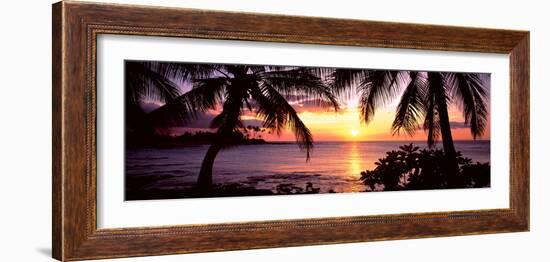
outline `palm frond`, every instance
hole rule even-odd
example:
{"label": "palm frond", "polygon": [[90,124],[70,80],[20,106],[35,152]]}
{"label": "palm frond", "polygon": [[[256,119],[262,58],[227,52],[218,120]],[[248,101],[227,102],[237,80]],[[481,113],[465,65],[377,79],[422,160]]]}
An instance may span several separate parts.
{"label": "palm frond", "polygon": [[250,70],[253,74],[260,74],[264,72],[269,70],[269,66],[257,66],[253,65],[255,66],[248,66]]}
{"label": "palm frond", "polygon": [[337,68],[331,73],[329,77],[330,85],[334,93],[338,96],[344,98],[348,98],[356,93],[356,88],[361,82],[361,80],[367,77],[370,71],[365,69],[351,69]]}
{"label": "palm frond", "polygon": [[301,149],[306,151],[306,161],[309,161],[310,157],[310,152],[313,148],[313,137],[310,131],[304,123],[303,123],[294,109],[287,101],[283,95],[278,92],[275,88],[267,83],[264,83],[260,86],[249,91],[253,98],[258,104],[257,115],[263,119],[264,123],[264,127],[271,129],[279,136],[284,128],[290,128],[294,133],[298,145]]}
{"label": "palm frond", "polygon": [[334,70],[334,68],[326,67],[316,67],[294,66],[284,66],[270,65],[266,65],[264,66],[263,67],[265,72],[289,71],[294,70],[299,70],[306,73],[314,75],[323,79],[329,76]]}
{"label": "palm frond", "polygon": [[376,108],[388,104],[397,95],[399,84],[405,82],[401,71],[376,70],[372,70],[364,77],[358,87],[358,91],[360,95],[360,106],[361,120],[368,124],[372,120]]}
{"label": "palm frond", "polygon": [[399,134],[401,130],[412,136],[419,127],[418,120],[423,117],[423,116],[426,111],[426,92],[427,90],[426,79],[421,76],[418,72],[410,72],[410,81],[406,88],[397,107],[395,119],[392,124],[393,135]]}
{"label": "palm frond", "polygon": [[259,77],[259,80],[270,86],[285,97],[290,97],[317,102],[319,106],[324,106],[329,105],[337,111],[339,108],[339,104],[336,97],[329,86],[324,83],[321,78],[309,72],[310,68],[303,68],[301,67],[288,70],[263,72]]}
{"label": "palm frond", "polygon": [[335,68],[327,67],[302,67],[302,69],[306,71],[310,74],[314,75],[322,79],[326,79],[327,80],[331,77],[333,73],[336,69]]}
{"label": "palm frond", "polygon": [[164,103],[168,102],[180,95],[180,91],[177,85],[167,77],[151,69],[146,62],[132,61],[126,61],[125,66],[126,98],[129,103],[137,104],[144,99],[157,100]]}
{"label": "palm frond", "polygon": [[279,107],[268,98],[269,94],[265,94],[265,88],[256,87],[248,91],[250,95],[255,102],[256,114],[257,117],[261,117],[263,120],[263,126],[270,129],[277,135],[280,136],[282,132],[286,127],[285,117],[280,107]]}
{"label": "palm frond", "polygon": [[223,65],[213,64],[184,63],[172,62],[146,62],[148,67],[162,75],[168,78],[183,82],[192,80],[193,79],[199,79],[212,77],[215,71],[223,69]]}
{"label": "palm frond", "polygon": [[448,73],[446,79],[447,83],[456,104],[462,110],[465,121],[465,125],[469,125],[472,136],[475,139],[484,133],[488,119],[488,112],[487,105],[488,95],[487,88],[484,84],[479,75],[474,73]]}
{"label": "palm frond", "polygon": [[196,118],[198,113],[215,109],[217,104],[222,100],[222,95],[228,83],[227,79],[223,77],[216,77],[218,78],[196,79],[193,80],[193,88],[189,91],[167,103],[150,113],[157,125],[164,126],[184,124],[190,120]]}

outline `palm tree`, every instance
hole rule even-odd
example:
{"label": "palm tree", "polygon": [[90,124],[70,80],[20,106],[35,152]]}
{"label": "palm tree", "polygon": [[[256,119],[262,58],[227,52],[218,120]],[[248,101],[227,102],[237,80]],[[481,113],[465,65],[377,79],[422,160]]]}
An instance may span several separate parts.
{"label": "palm tree", "polygon": [[349,93],[349,87],[354,87],[359,95],[361,118],[367,124],[372,120],[376,108],[389,103],[397,96],[404,85],[404,90],[398,105],[396,115],[392,125],[393,134],[398,134],[402,131],[412,136],[420,127],[419,121],[423,122],[422,128],[427,132],[427,144],[432,148],[441,135],[444,151],[448,162],[447,165],[449,174],[457,174],[458,168],[449,117],[448,106],[452,103],[456,104],[462,111],[465,121],[465,125],[469,125],[472,136],[475,139],[484,133],[487,122],[488,112],[487,108],[488,90],[479,74],[471,73],[436,72],[395,71],[383,70],[369,70],[337,69],[332,74],[332,83],[336,91]]}
{"label": "palm tree", "polygon": [[286,98],[291,97],[297,100],[304,99],[314,102],[321,106],[329,106],[338,111],[338,103],[329,86],[311,69],[300,67],[287,67],[236,65],[189,64],[175,63],[150,63],[149,67],[166,78],[182,82],[188,82],[192,84],[192,89],[167,103],[150,114],[156,119],[174,120],[186,122],[196,117],[198,113],[221,108],[221,112],[211,121],[211,128],[217,128],[216,137],[207,151],[202,163],[197,182],[200,188],[207,189],[212,186],[212,171],[215,158],[221,149],[230,145],[231,134],[245,128],[240,117],[248,110],[255,113],[263,122],[263,126],[279,136],[284,128],[290,128],[294,133],[298,146],[306,152],[306,161],[310,159],[310,152],[313,147],[313,136]]}

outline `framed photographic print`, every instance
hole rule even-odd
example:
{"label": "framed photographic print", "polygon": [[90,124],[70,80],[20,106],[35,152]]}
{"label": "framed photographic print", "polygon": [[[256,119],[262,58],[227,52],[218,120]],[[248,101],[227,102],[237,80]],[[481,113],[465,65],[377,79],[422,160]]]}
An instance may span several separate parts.
{"label": "framed photographic print", "polygon": [[53,257],[61,261],[368,241],[525,231],[529,230],[529,32],[505,30],[255,14],[63,1],[53,5]]}

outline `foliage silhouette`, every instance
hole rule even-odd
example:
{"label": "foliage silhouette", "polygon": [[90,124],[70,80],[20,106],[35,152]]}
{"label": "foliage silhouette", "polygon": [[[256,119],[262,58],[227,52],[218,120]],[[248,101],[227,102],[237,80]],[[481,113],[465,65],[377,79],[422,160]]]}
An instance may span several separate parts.
{"label": "foliage silhouette", "polygon": [[361,179],[367,187],[367,191],[385,191],[429,189],[466,188],[482,187],[486,187],[490,186],[490,167],[489,163],[472,163],[472,160],[462,156],[458,151],[456,155],[456,161],[459,167],[458,175],[452,180],[447,173],[446,160],[446,156],[441,149],[422,149],[412,144],[400,146],[398,150],[394,150],[387,153],[386,157],[380,159],[375,163],[376,167],[374,170],[368,170],[361,173]]}
{"label": "foliage silhouette", "polygon": [[128,61],[125,65],[125,121],[126,135],[130,142],[139,141],[140,139],[149,137],[154,134],[154,118],[143,109],[141,105],[145,100],[155,100],[162,103],[166,103],[171,102],[180,95],[180,91],[177,85],[169,79],[153,70],[143,63],[139,62]]}

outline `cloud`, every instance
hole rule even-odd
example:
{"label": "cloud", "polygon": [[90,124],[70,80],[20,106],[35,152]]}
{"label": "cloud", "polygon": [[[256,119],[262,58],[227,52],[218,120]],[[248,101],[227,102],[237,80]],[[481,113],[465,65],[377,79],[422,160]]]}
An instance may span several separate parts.
{"label": "cloud", "polygon": [[332,104],[330,103],[325,103],[321,104],[319,100],[309,99],[305,99],[307,100],[300,100],[289,102],[295,110],[295,111],[299,113],[308,112],[333,112],[334,108]]}
{"label": "cloud", "polygon": [[450,125],[451,129],[470,128],[469,124],[465,124],[464,122],[454,121],[450,121]]}

